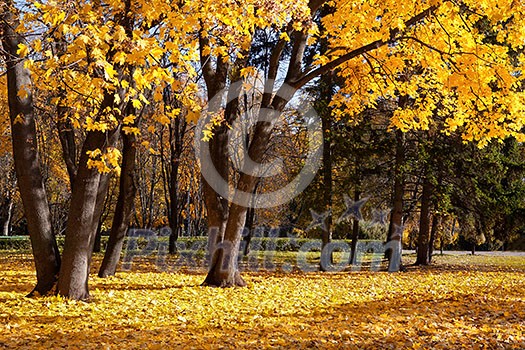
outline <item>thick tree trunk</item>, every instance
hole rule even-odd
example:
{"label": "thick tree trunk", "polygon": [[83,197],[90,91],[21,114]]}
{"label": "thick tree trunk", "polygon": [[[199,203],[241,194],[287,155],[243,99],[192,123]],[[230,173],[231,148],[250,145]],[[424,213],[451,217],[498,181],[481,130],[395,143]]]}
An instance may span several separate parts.
{"label": "thick tree trunk", "polygon": [[416,265],[428,265],[430,261],[429,260],[429,246],[430,224],[430,210],[432,190],[432,185],[429,179],[426,175],[423,180],[423,185],[421,203],[419,235],[418,240],[417,258],[415,264]]}
{"label": "thick tree trunk", "polygon": [[[7,69],[8,97],[12,134],[13,154],[20,195],[21,197],[28,226],[35,264],[37,277],[37,285],[30,294],[37,293],[43,295],[49,293],[55,285],[60,265],[60,256],[54,235],[52,231],[51,217],[40,166],[35,119],[31,90],[31,80],[29,71],[23,67],[25,60],[19,58],[17,52],[19,44],[23,42],[22,38],[12,29],[17,27],[14,13],[6,6],[13,6],[13,2],[7,1],[1,9],[3,18],[1,24],[3,33],[2,44],[7,54],[5,58]],[[20,90],[25,90],[25,94],[19,94]]]}
{"label": "thick tree trunk", "polygon": [[[222,241],[217,245],[215,250],[210,259],[210,268],[203,285],[226,287],[237,286],[245,286],[246,284],[240,275],[238,268],[239,247],[246,218],[247,209],[251,202],[242,203],[242,194],[236,191],[233,203],[230,205],[227,223]],[[255,128],[254,135],[248,151],[249,157],[255,164],[260,163],[262,159],[271,136],[272,126],[270,122],[258,122]],[[246,193],[253,193],[258,179],[251,175],[253,169],[246,169],[241,175],[238,182],[237,189]]]}
{"label": "thick tree trunk", "polygon": [[105,174],[100,174],[96,168],[88,168],[87,163],[89,158],[86,152],[98,149],[104,150],[107,146],[112,146],[115,142],[117,130],[113,130],[110,134],[93,131],[89,132],[83,146],[72,195],[72,199],[66,228],[63,261],[58,282],[58,294],[72,299],[83,300],[89,298],[88,281],[91,259],[96,231],[103,208],[109,181],[109,176]]}
{"label": "thick tree trunk", "polygon": [[203,285],[222,287],[243,286],[247,284],[240,275],[238,268],[238,259],[240,242],[245,221],[247,208],[232,203],[230,209],[230,213],[223,240],[215,246],[214,252],[210,261],[210,268]]}
{"label": "thick tree trunk", "polygon": [[123,145],[123,154],[119,187],[119,192],[108,243],[102,264],[98,273],[99,277],[106,277],[114,275],[119,261],[125,237],[132,215],[136,191],[136,187],[134,181],[136,153],[136,137],[132,134],[128,134],[122,133]]}

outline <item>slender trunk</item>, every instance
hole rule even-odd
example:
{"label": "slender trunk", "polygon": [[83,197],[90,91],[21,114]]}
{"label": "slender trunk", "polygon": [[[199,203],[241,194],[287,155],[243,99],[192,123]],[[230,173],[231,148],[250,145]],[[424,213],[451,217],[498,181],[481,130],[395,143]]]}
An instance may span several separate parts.
{"label": "slender trunk", "polygon": [[[350,265],[354,265],[358,262],[356,261],[357,255],[357,249],[359,230],[359,221],[358,219],[354,217],[353,219],[352,232],[351,250],[350,259]],[[358,179],[354,192],[354,201],[357,202],[360,200],[361,193],[360,188],[361,185],[359,180]],[[356,175],[359,176],[357,173],[356,169]],[[356,167],[357,168],[357,164]]]}
{"label": "slender trunk", "polygon": [[153,223],[155,195],[155,189],[157,181],[156,176],[157,178],[157,157],[153,157],[152,162],[152,169],[150,182],[149,191],[147,199],[147,207],[145,211],[146,215],[146,229],[153,229]]}
{"label": "slender trunk", "polygon": [[255,209],[254,207],[250,207],[247,211],[245,224],[244,229],[246,233],[246,234],[243,238],[244,244],[243,248],[243,252],[244,256],[248,255],[250,251],[249,245],[253,236],[254,223],[255,215]]}
{"label": "slender trunk", "polygon": [[438,229],[441,221],[441,219],[439,215],[435,214],[436,215],[433,215],[432,223],[432,227],[430,232],[430,236],[428,250],[429,251],[428,256],[429,263],[431,263],[434,249],[434,244],[437,232]]}
{"label": "slender trunk", "polygon": [[61,105],[58,109],[59,119],[58,125],[58,133],[60,141],[62,148],[62,153],[68,174],[70,182],[70,188],[72,190],[77,170],[77,153],[76,148],[75,137],[73,127],[70,121],[66,119],[66,108]]}
{"label": "slender trunk", "polygon": [[476,243],[474,242],[472,242],[471,249],[471,255],[475,255],[476,249]]}
{"label": "slender trunk", "polygon": [[[330,110],[328,109],[327,115],[323,115],[321,119],[323,136],[323,200],[325,207],[325,211],[331,212],[332,208],[332,170],[331,147],[331,119]],[[325,220],[326,230],[322,230],[321,236],[322,240],[322,247],[321,254],[326,254],[326,250],[324,248],[332,241],[332,215],[330,214]],[[326,261],[331,261],[333,264],[333,256],[327,257],[321,257],[321,262]],[[321,263],[320,268],[321,271],[325,271],[324,263]],[[331,84],[326,88],[332,88]]]}
{"label": "slender trunk", "polygon": [[14,201],[12,197],[11,196],[8,200],[9,203],[8,203],[5,221],[3,227],[2,231],[4,236],[9,236],[11,232],[11,224]]}
{"label": "slender trunk", "polygon": [[400,130],[396,130],[396,152],[395,159],[394,180],[394,184],[392,200],[393,206],[391,214],[387,239],[387,243],[395,233],[397,228],[401,227],[403,223],[404,176],[403,177],[402,169],[404,162],[404,156],[405,152],[404,147],[404,133]]}
{"label": "slender trunk", "polygon": [[179,236],[180,226],[180,206],[178,193],[179,191],[179,173],[180,159],[182,155],[183,147],[183,139],[185,134],[186,124],[185,120],[177,118],[172,121],[169,128],[170,136],[170,168],[169,201],[170,209],[169,222],[171,230],[171,233],[169,237],[169,254],[173,254],[176,253],[176,242]]}
{"label": "slender trunk", "polygon": [[421,203],[420,222],[418,242],[417,257],[415,265],[429,265],[429,246],[430,224],[430,209],[432,190],[432,185],[429,179],[426,175],[423,180],[423,185]]}
{"label": "slender trunk", "polygon": [[[42,295],[50,292],[56,284],[57,276],[60,266],[60,256],[52,228],[51,217],[44,182],[42,177],[40,161],[37,143],[37,135],[31,88],[32,84],[29,71],[24,68],[24,60],[17,55],[18,45],[23,42],[23,38],[13,30],[17,27],[14,11],[8,7],[15,6],[11,0],[3,4],[0,24],[3,33],[2,40],[3,48],[7,54],[5,58],[7,72],[8,98],[13,150],[13,155],[19,190],[23,205],[33,251],[37,278],[36,286],[30,295],[37,293]],[[24,89],[24,94],[18,94]]]}
{"label": "slender trunk", "polygon": [[[393,206],[390,219],[387,237],[387,244],[393,239],[398,238],[402,247],[402,237],[394,237],[397,232],[402,236],[403,218],[403,207],[404,205],[403,200],[405,187],[404,184],[404,175],[402,171],[405,159],[404,133],[400,130],[396,130],[396,150],[395,155],[394,178],[394,184],[392,200]],[[387,249],[385,253],[388,260],[391,262],[392,256],[392,249]],[[401,260],[399,266],[402,271],[403,267]]]}
{"label": "slender trunk", "polygon": [[119,192],[108,243],[102,264],[98,273],[99,277],[106,277],[114,275],[119,261],[125,237],[132,215],[136,190],[134,180],[136,153],[136,137],[132,134],[128,134],[122,133],[123,145],[123,155],[119,187]]}
{"label": "slender trunk", "polygon": [[94,253],[100,253],[101,251],[101,244],[102,226],[102,220],[99,220],[97,226],[94,243],[93,250]]}
{"label": "slender trunk", "polygon": [[[450,236],[448,237],[453,237],[455,233],[456,220],[458,219],[454,218],[452,222],[452,227],[450,232]],[[441,255],[443,255],[444,245],[445,245],[444,241],[444,237],[442,236],[440,244],[440,247]]]}

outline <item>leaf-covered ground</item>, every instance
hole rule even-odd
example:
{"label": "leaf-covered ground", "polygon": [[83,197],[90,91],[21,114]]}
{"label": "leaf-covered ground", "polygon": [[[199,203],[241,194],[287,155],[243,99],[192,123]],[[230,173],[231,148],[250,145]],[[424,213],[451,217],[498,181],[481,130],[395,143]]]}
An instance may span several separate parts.
{"label": "leaf-covered ground", "polygon": [[[245,273],[248,288],[224,289],[201,287],[203,273],[160,272],[151,264],[136,264],[130,272],[121,272],[109,279],[92,278],[90,284],[93,298],[91,302],[75,302],[52,297],[30,299],[25,297],[35,282],[31,258],[27,255],[2,253],[0,257],[0,348],[33,349],[67,348],[72,349],[195,349],[282,348],[385,349],[416,348],[451,349],[525,349],[525,257],[437,257],[435,266],[425,268],[409,268],[407,272],[391,274],[384,272],[300,273],[257,272]],[[100,259],[95,259],[95,268]]]}

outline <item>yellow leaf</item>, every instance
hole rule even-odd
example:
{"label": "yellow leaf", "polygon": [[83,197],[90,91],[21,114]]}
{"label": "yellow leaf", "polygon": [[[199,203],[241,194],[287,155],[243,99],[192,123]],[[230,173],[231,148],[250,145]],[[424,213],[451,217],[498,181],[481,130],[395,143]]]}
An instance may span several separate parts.
{"label": "yellow leaf", "polygon": [[17,54],[22,58],[27,56],[29,52],[29,48],[25,44],[21,43],[18,44]]}
{"label": "yellow leaf", "polygon": [[143,106],[142,105],[141,101],[137,99],[133,99],[132,102],[132,106],[137,109],[139,109]]}
{"label": "yellow leaf", "polygon": [[288,42],[290,41],[290,38],[286,32],[283,32],[282,34],[281,32],[280,39],[283,39]]}

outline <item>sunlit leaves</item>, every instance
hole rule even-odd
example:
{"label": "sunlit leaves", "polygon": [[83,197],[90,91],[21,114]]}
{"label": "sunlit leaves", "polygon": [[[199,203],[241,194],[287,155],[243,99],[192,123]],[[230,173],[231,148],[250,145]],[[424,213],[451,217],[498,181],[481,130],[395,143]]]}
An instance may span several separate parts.
{"label": "sunlit leaves", "polygon": [[327,29],[325,35],[330,41],[333,48],[324,57],[317,57],[317,64],[323,64],[351,50],[378,40],[387,40],[392,33],[399,33],[396,40],[390,45],[381,47],[344,64],[340,73],[346,82],[332,103],[337,108],[335,113],[355,116],[366,106],[373,107],[378,99],[396,99],[400,96],[409,96],[412,102],[395,113],[392,120],[392,125],[405,131],[411,129],[425,129],[446,117],[445,132],[460,132],[465,140],[476,141],[482,146],[492,139],[519,134],[524,124],[523,75],[519,72],[523,56],[523,28],[518,28],[525,6],[519,1],[466,1],[461,3],[433,1],[436,8],[431,15],[407,28],[403,23],[433,5],[428,3],[382,2],[375,5],[368,2],[337,2],[336,11],[323,19],[323,26]]}
{"label": "sunlit leaves", "polygon": [[248,287],[240,289],[201,288],[202,275],[173,271],[160,272],[152,265],[138,261],[131,272],[119,272],[116,277],[105,279],[94,278],[91,283],[94,300],[88,303],[66,300],[59,297],[23,298],[32,287],[34,280],[30,259],[22,254],[1,258],[0,280],[5,288],[0,290],[0,342],[10,348],[54,348],[62,346],[88,348],[179,348],[195,346],[206,348],[272,348],[430,348],[441,349],[482,347],[520,349],[525,345],[523,322],[524,316],[524,257],[437,257],[437,267],[397,274],[362,272],[349,272],[333,274],[304,273],[276,274],[264,272],[247,274]]}
{"label": "sunlit leaves", "polygon": [[108,147],[103,152],[99,149],[92,151],[88,151],[87,154],[89,157],[88,163],[87,161],[88,168],[97,168],[98,172],[104,174],[113,171],[118,174],[120,174],[120,165],[121,152],[116,148],[112,147]]}

